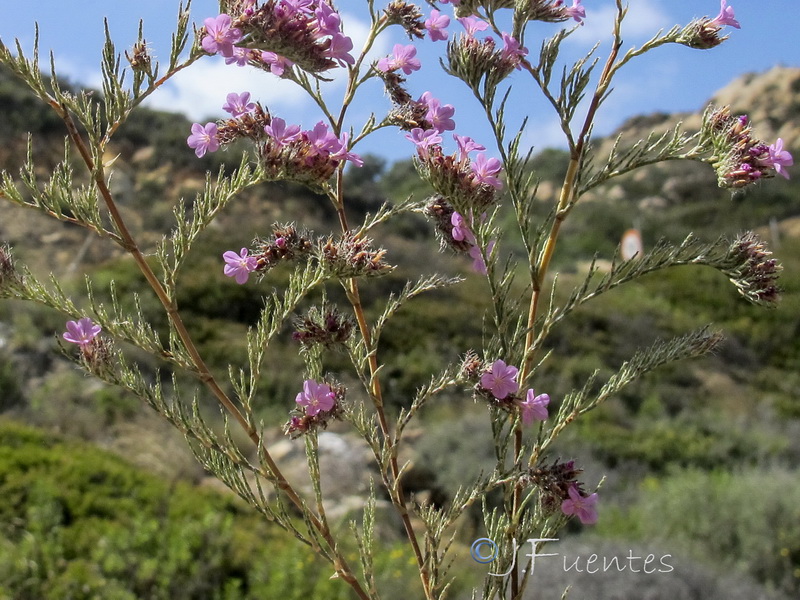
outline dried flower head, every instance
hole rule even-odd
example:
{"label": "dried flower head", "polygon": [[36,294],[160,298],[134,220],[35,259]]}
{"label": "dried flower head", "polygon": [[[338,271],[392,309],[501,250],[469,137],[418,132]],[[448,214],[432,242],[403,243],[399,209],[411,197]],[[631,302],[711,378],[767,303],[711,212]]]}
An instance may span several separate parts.
{"label": "dried flower head", "polygon": [[424,38],[425,30],[425,26],[422,14],[416,5],[408,3],[403,0],[392,0],[384,12],[389,24],[396,24],[402,26],[408,35],[410,39],[416,38],[420,39]]}
{"label": "dried flower head", "polygon": [[458,240],[454,238],[452,220],[456,210],[441,196],[437,195],[430,198],[424,210],[424,214],[433,220],[436,230],[436,234],[440,241],[440,245],[442,249],[451,249],[459,253],[468,253],[473,244],[466,238]]}
{"label": "dried flower head", "polygon": [[731,245],[729,249],[729,254],[734,264],[728,269],[723,271],[732,281],[741,295],[754,304],[769,306],[775,306],[779,300],[780,289],[776,284],[782,268],[763,242],[752,232],[746,232],[738,237]]}
{"label": "dried flower head", "polygon": [[578,490],[582,492],[581,483],[577,482],[577,477],[584,471],[576,467],[573,460],[561,464],[557,458],[550,466],[538,466],[532,469],[523,477],[522,484],[526,486],[534,486],[539,488],[542,508],[549,515],[559,510],[563,502],[569,498],[569,491],[571,487],[576,486]]}
{"label": "dried flower head", "polygon": [[355,326],[355,322],[353,318],[341,314],[335,306],[325,305],[321,307],[311,307],[307,313],[294,321],[296,331],[292,333],[292,338],[300,342],[304,348],[309,348],[315,345],[320,345],[326,348],[341,348],[351,336]]}
{"label": "dried flower head", "polygon": [[321,263],[335,276],[341,278],[348,278],[362,276],[378,276],[386,274],[392,271],[394,267],[384,262],[385,249],[372,249],[372,239],[363,235],[349,231],[337,239],[330,237],[321,241],[318,248],[318,257]]}
{"label": "dried flower head", "polygon": [[125,56],[134,71],[139,71],[145,73],[151,73],[152,59],[147,46],[146,40],[143,39],[136,42],[133,46],[130,52],[125,51]]}
{"label": "dried flower head", "polygon": [[471,35],[461,34],[448,43],[447,52],[447,71],[462,80],[474,90],[479,90],[485,77],[487,87],[494,88],[520,65],[518,55],[513,55],[497,48],[495,41],[491,38],[480,40]]}
{"label": "dried flower head", "polygon": [[300,231],[292,224],[276,224],[272,224],[272,237],[265,239],[255,239],[254,244],[258,249],[254,255],[257,259],[256,272],[266,272],[281,262],[308,258],[312,254],[313,246],[310,235],[304,231]]}

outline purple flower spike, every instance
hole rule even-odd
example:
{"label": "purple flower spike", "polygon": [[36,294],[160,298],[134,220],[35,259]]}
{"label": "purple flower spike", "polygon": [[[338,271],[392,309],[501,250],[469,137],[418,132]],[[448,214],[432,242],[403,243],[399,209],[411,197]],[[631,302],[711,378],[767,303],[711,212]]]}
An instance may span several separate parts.
{"label": "purple flower spike", "polygon": [[236,282],[241,285],[247,282],[250,273],[256,270],[258,263],[256,256],[248,256],[248,252],[247,248],[242,248],[239,254],[233,251],[228,251],[223,254],[223,258],[227,264],[224,266],[224,274],[229,277],[234,277]]}
{"label": "purple flower spike", "polygon": [[198,123],[194,123],[191,128],[191,134],[187,139],[187,143],[189,147],[194,149],[198,158],[203,156],[208,152],[213,152],[219,149],[220,145],[217,135],[217,125],[212,122],[204,126]]}
{"label": "purple flower spike", "polygon": [[779,137],[776,142],[768,147],[769,158],[763,162],[775,169],[775,172],[788,180],[790,177],[785,167],[793,165],[793,157],[788,151],[784,150],[784,141]]}
{"label": "purple flower spike", "polygon": [[526,400],[520,403],[521,413],[523,424],[528,425],[535,421],[545,421],[548,417],[548,412],[547,407],[550,401],[549,395],[545,394],[536,395],[534,389],[529,389],[526,396]]}
{"label": "purple flower spike", "polygon": [[434,9],[431,12],[430,16],[424,23],[424,25],[429,34],[431,41],[442,41],[448,39],[448,33],[446,30],[450,23],[450,18],[446,15],[442,15],[438,10]]}
{"label": "purple flower spike", "polygon": [[296,403],[301,406],[305,407],[305,411],[308,416],[314,416],[322,412],[330,411],[335,406],[335,394],[327,384],[317,382],[313,380],[305,380],[303,384],[303,391],[296,396]]}
{"label": "purple flower spike", "polygon": [[221,108],[235,117],[238,117],[244,114],[255,110],[256,104],[249,102],[250,96],[250,92],[244,92],[241,94],[231,93],[227,95],[226,102]]}
{"label": "purple flower spike", "polygon": [[727,6],[727,0],[721,0],[721,4],[720,13],[710,22],[713,24],[721,27],[727,25],[739,29],[741,29],[740,23],[736,20],[733,7]]}
{"label": "purple flower spike", "polygon": [[504,399],[510,394],[514,393],[518,390],[519,385],[515,380],[519,370],[513,366],[509,366],[503,361],[498,358],[493,364],[490,372],[483,373],[481,377],[480,383],[483,388],[491,392],[494,397],[500,400]]}
{"label": "purple flower spike", "polygon": [[593,493],[587,497],[582,496],[576,484],[574,484],[568,489],[569,498],[563,501],[561,507],[562,512],[566,515],[573,516],[578,516],[582,524],[595,524],[598,519],[598,514],[596,506],[598,499],[597,493]]}
{"label": "purple flower spike", "polygon": [[203,39],[201,43],[204,50],[212,54],[218,53],[224,57],[232,57],[234,53],[233,44],[237,42],[241,39],[241,31],[235,28],[231,28],[232,18],[228,15],[223,13],[214,18],[209,18],[205,19],[204,24],[207,35]]}
{"label": "purple flower spike", "polygon": [[63,334],[63,338],[68,342],[76,344],[83,347],[91,343],[94,338],[99,334],[102,329],[100,325],[95,324],[89,317],[84,317],[77,321],[67,321],[66,326],[67,331]]}

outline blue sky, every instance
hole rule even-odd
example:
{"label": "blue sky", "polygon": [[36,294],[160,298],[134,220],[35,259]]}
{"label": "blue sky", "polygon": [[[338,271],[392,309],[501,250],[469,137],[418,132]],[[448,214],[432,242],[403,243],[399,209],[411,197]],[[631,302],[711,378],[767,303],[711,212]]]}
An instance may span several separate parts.
{"label": "blue sky", "polygon": [[[775,65],[800,66],[799,19],[796,0],[730,0],[743,29],[727,29],[731,39],[712,51],[698,51],[679,46],[667,46],[636,60],[619,74],[612,97],[598,116],[596,134],[609,133],[629,116],[658,111],[701,110],[705,101],[717,90],[742,73],[766,70]],[[113,39],[121,52],[134,42],[139,19],[145,22],[145,35],[156,57],[167,57],[178,4],[177,0],[140,0],[132,3],[119,0],[39,0],[35,2],[2,1],[0,5],[0,37],[10,46],[17,37],[28,54],[33,44],[34,21],[39,23],[41,52],[45,59],[52,49],[60,76],[95,86],[99,80],[99,57],[103,42],[103,18],[108,17]],[[152,98],[151,106],[183,112],[196,121],[219,116],[227,93],[249,90],[276,115],[310,128],[321,116],[297,86],[247,67],[226,66],[221,59],[211,56],[180,75]],[[462,83],[442,73],[437,58],[445,50],[445,42],[417,42],[423,69],[409,77],[409,88],[416,96],[429,89],[441,102],[456,105],[456,131],[490,145],[491,136],[482,119],[482,110]],[[629,0],[630,12],[623,34],[626,49],[651,37],[658,29],[686,23],[697,16],[715,16],[719,9],[719,0]],[[521,73],[515,73],[509,78],[514,87],[508,117],[509,129],[515,129],[527,113],[531,117],[525,136],[525,144],[541,148],[562,144],[552,109],[540,99],[530,81]],[[586,23],[564,45],[564,55],[574,60],[587,51],[595,41],[601,40],[600,57],[607,53],[613,0],[583,0],[587,13]],[[356,151],[377,153],[393,160],[409,156],[413,147],[394,129],[367,140]],[[353,108],[350,124],[358,129],[373,110],[380,118],[390,106],[377,81]],[[363,0],[341,0],[337,3],[347,30],[358,46],[366,31]],[[194,0],[191,19],[200,25],[205,17],[217,15],[219,5],[212,0]],[[525,42],[532,51],[537,50],[542,36],[551,36],[559,25],[536,24]],[[373,58],[388,54],[393,44],[405,41],[401,30],[393,30],[380,41]],[[332,104],[344,93],[341,76],[326,87]],[[451,33],[462,29],[453,21]]]}

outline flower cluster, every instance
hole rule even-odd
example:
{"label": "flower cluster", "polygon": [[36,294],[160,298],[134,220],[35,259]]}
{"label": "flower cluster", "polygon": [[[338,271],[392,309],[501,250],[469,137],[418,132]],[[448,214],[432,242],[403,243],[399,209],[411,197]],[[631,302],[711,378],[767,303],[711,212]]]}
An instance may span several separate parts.
{"label": "flower cluster", "polygon": [[597,522],[598,516],[596,505],[598,500],[597,493],[587,494],[583,491],[581,482],[576,481],[582,470],[576,467],[573,460],[562,464],[557,460],[551,465],[538,467],[530,470],[523,483],[539,487],[542,508],[547,513],[552,513],[559,509],[568,516],[577,516],[583,524],[593,524]]}
{"label": "flower cluster", "polygon": [[335,307],[326,305],[320,308],[313,307],[302,317],[296,319],[294,323],[296,331],[292,333],[292,338],[302,344],[304,348],[309,348],[315,345],[320,345],[326,348],[340,347],[345,344],[350,337],[356,324],[353,319],[341,314]]}
{"label": "flower cluster", "polygon": [[425,25],[422,21],[422,15],[416,5],[400,0],[392,0],[384,11],[386,18],[388,24],[396,24],[402,26],[410,38],[416,38],[420,39],[424,37],[424,33]]}
{"label": "flower cluster", "polygon": [[350,52],[353,48],[353,41],[342,32],[340,15],[328,0],[269,0],[258,7],[252,0],[240,0],[229,3],[229,9],[236,17],[224,13],[204,21],[205,34],[201,43],[204,51],[226,57],[226,62],[261,66],[281,76],[286,68],[295,64],[306,71],[318,73],[340,66],[352,65],[355,61]]}
{"label": "flower cluster", "polygon": [[[485,148],[467,136],[453,135],[457,145],[457,151],[450,155],[444,154],[441,144],[442,138],[439,131],[432,129],[414,128],[407,137],[417,148],[417,168],[423,178],[429,182],[436,192],[445,198],[462,214],[474,213],[479,214],[497,202],[497,192],[502,189],[502,183],[498,177],[502,167],[498,159],[489,157],[483,152]],[[479,152],[471,161],[470,153]]]}
{"label": "flower cluster", "polygon": [[283,119],[275,117],[265,129],[267,136],[259,148],[262,161],[270,177],[274,179],[290,179],[313,186],[318,186],[330,179],[342,162],[349,161],[359,167],[364,164],[360,156],[348,150],[349,134],[345,132],[338,138],[324,122],[320,121],[310,130],[302,131],[298,125],[287,125]]}
{"label": "flower cluster", "polygon": [[793,164],[793,156],[784,149],[783,140],[779,138],[774,144],[769,145],[753,137],[747,115],[732,116],[728,106],[720,108],[709,108],[704,115],[702,127],[702,142],[710,147],[712,154],[708,161],[715,167],[719,186],[725,188],[742,188],[761,179],[779,174],[788,179],[787,167]]}
{"label": "flower cluster", "polygon": [[329,421],[340,416],[342,404],[345,396],[345,388],[337,384],[321,382],[310,379],[303,381],[303,391],[298,393],[295,400],[296,408],[290,419],[284,426],[284,432],[292,437],[296,437],[314,429],[326,428]]}
{"label": "flower cluster", "polygon": [[361,234],[348,231],[337,238],[329,237],[321,242],[319,250],[319,260],[331,274],[339,278],[349,278],[363,276],[380,276],[390,272],[395,268],[383,261],[386,250],[372,248],[372,239]]}
{"label": "flower cluster", "polygon": [[487,29],[488,23],[474,17],[459,18],[466,31],[448,43],[447,54],[447,69],[449,73],[459,78],[477,92],[481,90],[484,84],[489,90],[494,88],[513,71],[521,68],[521,61],[528,52],[516,39],[506,33],[502,33],[502,47],[498,47],[497,43],[491,35],[479,40],[475,33]]}
{"label": "flower cluster", "polygon": [[518,396],[519,386],[517,379],[519,373],[517,367],[508,365],[502,360],[498,359],[488,368],[482,371],[476,389],[476,393],[487,400],[493,405],[510,412],[518,409],[523,425],[529,425],[537,421],[545,421],[548,417],[547,407],[551,401],[548,394],[538,394],[532,389],[527,390],[524,400]]}
{"label": "flower cluster", "polygon": [[250,273],[257,272],[262,273],[268,271],[282,261],[287,261],[307,257],[311,254],[314,247],[307,233],[299,233],[294,226],[289,224],[285,225],[273,224],[273,231],[270,239],[256,239],[257,251],[251,255],[247,248],[242,248],[240,252],[228,251],[222,255],[225,262],[224,275],[235,278],[238,284],[247,283]]}
{"label": "flower cluster", "polygon": [[310,130],[302,132],[298,125],[288,125],[281,117],[272,117],[257,103],[251,103],[249,91],[241,94],[232,93],[228,95],[223,109],[231,114],[231,119],[205,124],[194,123],[186,143],[194,149],[197,156],[201,157],[239,139],[246,138],[257,144],[260,156],[269,176],[274,179],[290,179],[318,187],[330,178],[343,161],[349,161],[358,166],[363,166],[362,157],[348,150],[349,134],[344,133],[338,138],[324,122],[319,122]]}
{"label": "flower cluster", "polygon": [[767,305],[775,305],[779,299],[780,289],[777,285],[777,280],[781,271],[782,267],[760,239],[752,232],[747,232],[738,237],[731,245],[728,251],[735,266],[723,271],[728,276],[743,296],[753,303]]}
{"label": "flower cluster", "polygon": [[717,46],[726,40],[728,36],[720,36],[719,33],[724,26],[729,26],[740,29],[740,24],[735,18],[734,9],[727,5],[727,0],[721,0],[720,13],[713,19],[706,17],[694,20],[680,31],[676,42],[696,49],[709,49]]}
{"label": "flower cluster", "polygon": [[231,115],[231,118],[205,124],[194,123],[191,128],[191,133],[187,140],[188,146],[194,149],[197,156],[202,157],[208,152],[214,152],[227,145],[244,138],[257,142],[262,141],[265,137],[265,129],[271,121],[270,115],[257,103],[250,102],[250,93],[246,91],[240,94],[229,93],[222,108]]}

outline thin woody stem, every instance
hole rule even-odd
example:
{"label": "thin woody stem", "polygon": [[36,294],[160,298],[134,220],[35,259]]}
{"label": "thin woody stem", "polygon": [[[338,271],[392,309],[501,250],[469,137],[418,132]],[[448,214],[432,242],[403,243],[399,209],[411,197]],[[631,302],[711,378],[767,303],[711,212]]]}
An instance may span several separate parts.
{"label": "thin woody stem", "polygon": [[[524,386],[532,367],[534,355],[533,347],[536,336],[535,325],[541,295],[546,275],[553,256],[562,224],[574,203],[576,195],[576,184],[581,164],[582,154],[598,108],[607,90],[614,73],[613,67],[622,43],[620,32],[621,21],[624,14],[618,0],[618,10],[612,47],[590,103],[583,125],[574,145],[570,144],[570,160],[561,190],[555,217],[546,243],[532,277],[532,293],[529,307],[524,359],[518,378],[519,386]],[[513,492],[512,535],[520,515],[522,490],[518,485]],[[516,600],[520,597],[519,574],[515,565],[511,574],[511,599]],[[521,431],[518,426],[515,432],[515,461],[521,449],[522,439]],[[529,460],[530,465],[538,456],[538,452],[534,451]]]}
{"label": "thin woody stem", "polygon": [[341,554],[328,526],[311,511],[283,475],[271,455],[262,444],[258,431],[251,425],[221,388],[203,360],[182,320],[174,300],[169,295],[145,259],[119,211],[107,185],[101,165],[96,165],[67,108],[51,98],[48,102],[64,121],[70,138],[77,148],[86,166],[93,175],[94,182],[103,199],[121,239],[121,245],[129,252],[164,308],[180,339],[192,359],[197,376],[211,391],[218,400],[243,428],[260,453],[267,466],[268,473],[275,484],[308,518],[310,522],[326,542],[334,556],[334,566],[338,575],[353,588],[360,599],[370,600],[369,596],[355,577],[345,558]]}
{"label": "thin woody stem", "polygon": [[[346,294],[352,306],[368,355],[368,361],[370,372],[370,387],[369,391],[375,407],[381,433],[389,450],[389,462],[392,480],[386,484],[391,498],[401,517],[403,525],[416,559],[426,599],[433,600],[428,567],[411,521],[407,503],[400,482],[400,470],[397,458],[397,447],[396,440],[392,435],[385,412],[381,386],[378,372],[379,366],[369,326],[367,322],[360,297],[358,284],[356,278],[350,278],[344,286]],[[334,202],[343,232],[348,230],[348,224],[344,208],[344,199],[343,172],[341,167],[337,174],[337,187]]]}

